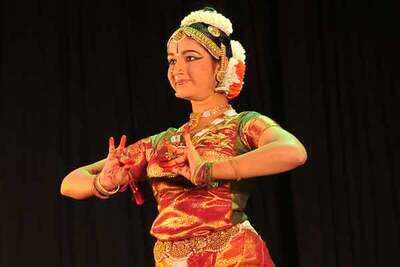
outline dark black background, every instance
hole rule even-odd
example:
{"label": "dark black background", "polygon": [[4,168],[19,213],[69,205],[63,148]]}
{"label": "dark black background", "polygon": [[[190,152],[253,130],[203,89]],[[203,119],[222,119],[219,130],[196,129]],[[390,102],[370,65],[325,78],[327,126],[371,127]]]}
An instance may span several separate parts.
{"label": "dark black background", "polygon": [[400,246],[399,145],[398,119],[399,83],[398,73],[399,47],[397,8],[388,1],[348,1],[326,0],[204,1],[200,2],[186,1],[46,1],[2,0],[1,5],[0,37],[1,91],[0,98],[1,138],[0,165],[1,215],[0,266],[152,266],[152,240],[148,232],[157,209],[151,197],[141,208],[131,204],[128,191],[108,201],[97,200],[75,201],[60,195],[59,189],[62,178],[74,169],[106,157],[108,137],[128,134],[128,143],[184,122],[190,111],[189,104],[175,98],[166,78],[166,41],[183,17],[190,11],[211,4],[233,21],[233,38],[241,41],[247,52],[246,84],[241,94],[232,104],[237,111],[256,110],[274,119],[303,142],[308,152],[308,161],[304,166],[283,174],[253,179],[257,185],[248,204],[247,212],[253,225],[266,241],[277,266],[398,266]]}

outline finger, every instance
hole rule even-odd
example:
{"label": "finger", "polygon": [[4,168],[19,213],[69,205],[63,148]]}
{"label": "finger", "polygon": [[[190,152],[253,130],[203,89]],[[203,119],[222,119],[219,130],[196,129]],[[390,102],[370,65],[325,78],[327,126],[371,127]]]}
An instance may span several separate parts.
{"label": "finger", "polygon": [[163,166],[167,166],[165,167],[171,166],[180,165],[185,162],[186,162],[187,159],[185,155],[180,155],[182,156],[178,156],[178,157],[168,161],[163,164]]}
{"label": "finger", "polygon": [[175,164],[181,164],[187,161],[187,157],[186,155],[182,155],[170,161],[173,162]]}
{"label": "finger", "polygon": [[172,172],[185,177],[185,178],[190,179],[191,175],[190,177],[190,169],[186,167],[173,167],[171,170]]}
{"label": "finger", "polygon": [[197,154],[197,152],[192,142],[189,134],[185,134],[184,136],[186,145],[186,152],[188,155],[188,157],[192,156]]}
{"label": "finger", "polygon": [[166,143],[165,146],[167,150],[175,154],[183,154],[186,147],[182,146],[183,147],[179,147],[169,144],[170,143]]}
{"label": "finger", "polygon": [[115,147],[114,146],[114,139],[115,138],[111,137],[109,139],[109,152],[110,154],[113,150],[114,152]]}
{"label": "finger", "polygon": [[186,144],[187,146],[185,152],[186,155],[189,161],[189,163],[197,163],[201,158],[199,154],[192,143],[190,139],[190,136],[186,136],[187,140]]}
{"label": "finger", "polygon": [[127,137],[126,139],[126,135],[122,135],[121,140],[120,138],[120,143],[118,147],[119,151],[120,150],[124,148],[125,148]]}
{"label": "finger", "polygon": [[191,140],[190,135],[189,133],[185,133],[183,134],[186,145],[189,146],[193,145]]}
{"label": "finger", "polygon": [[173,159],[187,155],[186,154],[186,152],[187,148],[185,147],[183,148],[182,148],[175,150],[171,152],[168,153],[172,153],[170,154],[174,156],[172,157]]}

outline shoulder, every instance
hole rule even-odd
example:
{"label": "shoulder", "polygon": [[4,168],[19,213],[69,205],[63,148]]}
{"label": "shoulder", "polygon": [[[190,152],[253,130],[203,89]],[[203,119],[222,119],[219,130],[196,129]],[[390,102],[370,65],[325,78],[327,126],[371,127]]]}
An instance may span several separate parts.
{"label": "shoulder", "polygon": [[243,111],[238,114],[238,133],[243,144],[249,149],[253,149],[258,147],[260,139],[263,135],[269,129],[273,126],[279,126],[274,129],[280,129],[280,125],[273,120],[269,117],[265,115],[255,111]]}
{"label": "shoulder", "polygon": [[237,114],[237,116],[240,130],[241,129],[247,125],[252,124],[250,123],[262,124],[266,127],[275,126],[279,126],[279,125],[276,121],[269,117],[256,111],[243,111]]}

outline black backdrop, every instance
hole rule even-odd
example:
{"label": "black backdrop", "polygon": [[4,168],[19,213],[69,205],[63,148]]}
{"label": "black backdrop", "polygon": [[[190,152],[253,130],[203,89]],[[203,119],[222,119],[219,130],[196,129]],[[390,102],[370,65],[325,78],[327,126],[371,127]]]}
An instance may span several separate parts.
{"label": "black backdrop", "polygon": [[[76,201],[60,196],[59,189],[62,178],[75,168],[106,157],[108,137],[127,134],[129,143],[172,126],[177,126],[187,119],[190,106],[175,98],[167,82],[165,44],[169,35],[187,12],[208,2],[170,1],[41,1],[1,0],[0,36],[1,92],[0,105],[1,127],[0,175],[1,215],[0,266],[152,266],[152,240],[148,232],[156,211],[155,203],[150,196],[142,208],[131,204],[129,192],[107,201],[96,200]],[[329,0],[310,1],[274,0],[254,1],[208,1],[233,21],[235,38],[241,41],[247,50],[248,66],[245,88],[233,105],[238,111],[255,110],[270,116],[299,138],[308,150],[308,161],[304,166],[283,174],[253,179],[257,185],[249,202],[247,211],[252,223],[268,244],[272,256],[278,266],[398,266],[400,234],[399,157],[399,137],[395,122],[399,93],[399,82],[395,64],[399,59],[395,7],[384,1],[366,1],[362,2]]]}

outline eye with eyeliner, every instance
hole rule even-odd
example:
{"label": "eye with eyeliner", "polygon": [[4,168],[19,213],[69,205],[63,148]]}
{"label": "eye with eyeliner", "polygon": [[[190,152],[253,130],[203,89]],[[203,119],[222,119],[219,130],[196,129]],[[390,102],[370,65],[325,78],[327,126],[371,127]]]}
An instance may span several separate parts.
{"label": "eye with eyeliner", "polygon": [[168,59],[167,61],[169,66],[170,65],[175,64],[176,60],[177,59]]}
{"label": "eye with eyeliner", "polygon": [[[190,55],[186,55],[188,56],[185,56],[185,61],[189,62],[194,61],[201,59],[202,59],[202,57]],[[168,65],[172,65],[176,63],[176,59],[172,58],[171,59],[167,59]]]}
{"label": "eye with eyeliner", "polygon": [[185,57],[188,62],[197,60],[201,59],[201,57],[193,56],[194,55],[189,55]]}

